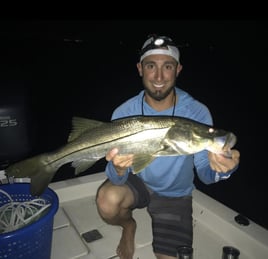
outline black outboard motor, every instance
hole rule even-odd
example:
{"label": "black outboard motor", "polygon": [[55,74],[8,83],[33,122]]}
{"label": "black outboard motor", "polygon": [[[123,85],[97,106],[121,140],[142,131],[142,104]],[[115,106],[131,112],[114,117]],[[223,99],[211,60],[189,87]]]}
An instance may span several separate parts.
{"label": "black outboard motor", "polygon": [[4,170],[8,165],[19,160],[23,159],[28,156],[31,150],[31,145],[29,135],[29,125],[30,119],[28,106],[27,99],[27,94],[23,87],[19,88],[10,86],[10,84],[1,83],[0,98],[0,170]]}

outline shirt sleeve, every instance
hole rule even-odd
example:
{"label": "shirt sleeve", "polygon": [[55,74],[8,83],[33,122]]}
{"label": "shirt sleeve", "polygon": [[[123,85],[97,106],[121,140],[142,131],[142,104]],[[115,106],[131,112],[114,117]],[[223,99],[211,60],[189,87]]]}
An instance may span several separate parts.
{"label": "shirt sleeve", "polygon": [[205,150],[195,154],[194,160],[195,164],[196,172],[199,178],[203,183],[208,184],[214,183],[219,181],[228,179],[235,170],[236,172],[236,170],[238,166],[231,170],[225,173],[217,172],[216,171],[211,169],[209,162],[208,156],[208,152],[209,151]]}
{"label": "shirt sleeve", "polygon": [[111,161],[109,161],[106,166],[105,171],[106,175],[113,184],[118,185],[123,185],[126,181],[128,177],[129,171],[130,170],[126,170],[126,172],[123,176],[119,176],[116,171]]}

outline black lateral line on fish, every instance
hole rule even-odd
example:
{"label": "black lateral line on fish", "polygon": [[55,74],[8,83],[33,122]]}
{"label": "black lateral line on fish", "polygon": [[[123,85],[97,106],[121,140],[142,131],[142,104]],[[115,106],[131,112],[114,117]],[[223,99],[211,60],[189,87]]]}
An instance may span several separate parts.
{"label": "black lateral line on fish", "polygon": [[[99,143],[89,146],[84,147],[78,150],[72,151],[65,155],[62,155],[60,158],[57,158],[50,162],[46,163],[46,165],[50,165],[67,157],[73,154],[80,152],[82,152],[88,149],[93,148],[99,145],[108,144],[114,142],[116,140],[117,140],[123,139],[129,136],[123,136],[115,139],[112,139],[109,141]],[[141,130],[141,131],[134,134],[129,135],[130,138],[130,136],[134,136],[138,134],[143,132],[152,130],[156,130],[156,128],[150,128],[152,129]],[[47,155],[52,156],[54,156],[55,151],[51,153],[47,153]],[[61,147],[60,149],[57,151],[60,151]],[[113,147],[109,148],[112,149]],[[161,129],[163,128],[158,128]],[[64,154],[64,152],[62,153]],[[71,146],[71,143],[70,144]]]}

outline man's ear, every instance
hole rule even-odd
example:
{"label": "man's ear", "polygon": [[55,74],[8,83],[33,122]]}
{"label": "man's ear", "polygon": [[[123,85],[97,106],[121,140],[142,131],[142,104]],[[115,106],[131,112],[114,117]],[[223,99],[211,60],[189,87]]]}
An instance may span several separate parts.
{"label": "man's ear", "polygon": [[177,69],[177,77],[179,75],[182,70],[183,66],[180,64],[178,64]]}
{"label": "man's ear", "polygon": [[143,76],[142,69],[142,65],[139,61],[137,64],[137,68],[140,76],[142,77]]}

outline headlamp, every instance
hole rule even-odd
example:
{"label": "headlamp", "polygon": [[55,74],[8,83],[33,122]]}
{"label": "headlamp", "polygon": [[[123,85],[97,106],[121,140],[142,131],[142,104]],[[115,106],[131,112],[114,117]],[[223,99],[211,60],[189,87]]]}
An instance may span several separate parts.
{"label": "headlamp", "polygon": [[153,35],[145,42],[142,49],[140,53],[140,56],[142,56],[145,52],[149,50],[163,47],[172,46],[176,46],[174,42],[173,42],[171,38],[164,36],[159,36]]}
{"label": "headlamp", "polygon": [[152,35],[154,36],[150,36],[150,38],[146,40],[140,52],[140,63],[146,56],[150,55],[155,54],[163,54],[171,56],[179,63],[179,51],[176,45],[172,40],[171,38],[164,36],[160,36]]}

